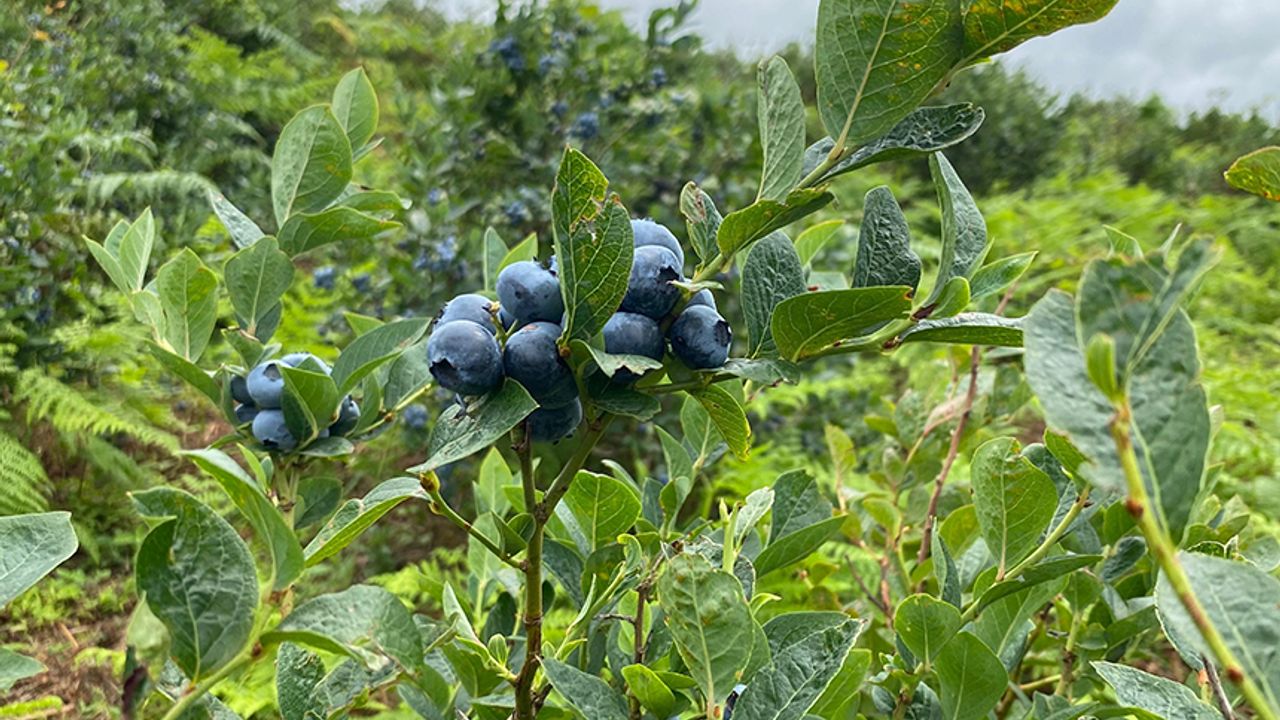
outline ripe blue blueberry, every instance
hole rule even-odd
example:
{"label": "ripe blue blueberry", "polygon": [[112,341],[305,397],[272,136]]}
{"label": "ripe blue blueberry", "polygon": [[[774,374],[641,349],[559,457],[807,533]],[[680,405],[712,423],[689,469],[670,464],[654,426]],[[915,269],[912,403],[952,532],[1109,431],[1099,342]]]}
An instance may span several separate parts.
{"label": "ripe blue blueberry", "polygon": [[704,306],[709,307],[714,310],[718,310],[717,304],[713,295],[709,289],[704,289],[692,295],[686,307],[699,306]]}
{"label": "ripe blue blueberry", "polygon": [[621,311],[642,314],[659,321],[667,315],[680,297],[681,290],[671,282],[682,279],[679,258],[668,249],[654,245],[636,247],[627,290],[620,307]]}
{"label": "ripe blue blueberry", "polygon": [[352,278],[352,286],[359,292],[368,292],[371,288],[371,280],[368,273],[361,273]]}
{"label": "ripe blue blueberry", "polygon": [[727,321],[711,308],[699,305],[686,308],[677,318],[670,328],[669,337],[673,354],[692,369],[703,369],[718,368],[726,362],[732,338],[731,329]]}
{"label": "ripe blue blueberry", "polygon": [[244,377],[237,375],[233,375],[230,381],[230,394],[235,401],[242,404],[254,404],[253,398],[248,391],[247,382]]}
{"label": "ripe blue blueberry", "polygon": [[252,404],[241,404],[236,407],[234,411],[237,422],[240,425],[252,422],[260,412],[257,407]]}
{"label": "ripe blue blueberry", "polygon": [[492,334],[496,334],[496,329],[493,323],[491,309],[493,303],[490,299],[478,294],[471,293],[460,295],[447,302],[438,314],[436,320],[437,327],[456,320],[467,320],[477,323]]}
{"label": "ripe blue blueberry", "polygon": [[[597,113],[593,112],[584,112],[576,117],[572,126],[568,132],[571,136],[581,140],[588,140],[593,138],[599,133],[599,118]],[[606,107],[602,102],[602,107]]]}
{"label": "ripe blue blueberry", "polygon": [[551,323],[536,322],[520,328],[508,338],[503,354],[503,364],[507,375],[520,383],[542,407],[559,407],[576,400],[578,391],[573,372],[560,356],[557,341],[561,331],[559,326]]}
{"label": "ripe blue blueberry", "polygon": [[283,411],[276,409],[267,409],[259,412],[252,422],[252,432],[255,438],[266,448],[273,451],[288,451],[294,449],[297,443],[287,426]]}
{"label": "ripe blue blueberry", "polygon": [[661,360],[665,351],[665,343],[658,321],[646,316],[634,313],[618,312],[609,318],[603,329],[605,348],[608,353],[640,355],[657,360]]}
{"label": "ripe blue blueberry", "polygon": [[291,353],[277,360],[270,360],[259,365],[251,370],[246,379],[246,388],[252,402],[261,409],[280,408],[285,385],[283,375],[280,370],[281,364],[293,367],[302,367],[309,370],[327,373],[331,370],[325,363],[309,353]]}
{"label": "ripe blue blueberry", "polygon": [[329,291],[333,290],[335,286],[336,272],[335,268],[331,266],[324,266],[316,269],[313,274],[313,279],[315,287],[319,289]]}
{"label": "ripe blue blueberry", "polygon": [[420,404],[413,404],[404,409],[402,416],[406,426],[414,430],[421,430],[426,427],[428,420],[428,413],[425,407]]}
{"label": "ripe blue blueberry", "polygon": [[502,307],[521,323],[537,321],[559,322],[564,312],[564,307],[557,276],[547,268],[532,260],[514,262],[502,270],[497,279],[496,288]]}
{"label": "ripe blue blueberry", "polygon": [[429,370],[439,385],[453,392],[463,395],[481,395],[494,389],[501,383],[503,375],[501,351],[495,337],[478,324],[467,320],[459,320],[436,327],[427,343]]}
{"label": "ripe blue blueberry", "polygon": [[500,322],[505,330],[509,330],[516,324],[516,320],[506,309],[500,309],[498,315],[499,322]]}
{"label": "ripe blue blueberry", "polygon": [[632,219],[631,224],[633,235],[633,242],[635,247],[652,246],[659,246],[670,250],[678,259],[680,268],[683,269],[685,258],[684,252],[678,240],[668,228],[650,219]]}
{"label": "ripe blue blueberry", "polygon": [[338,417],[328,428],[329,433],[336,436],[343,436],[354,430],[360,419],[360,408],[351,396],[347,395],[339,406]]}
{"label": "ripe blue blueberry", "polygon": [[582,406],[578,399],[564,406],[556,408],[541,407],[531,413],[528,418],[528,431],[532,440],[536,442],[556,442],[573,434],[582,420]]}

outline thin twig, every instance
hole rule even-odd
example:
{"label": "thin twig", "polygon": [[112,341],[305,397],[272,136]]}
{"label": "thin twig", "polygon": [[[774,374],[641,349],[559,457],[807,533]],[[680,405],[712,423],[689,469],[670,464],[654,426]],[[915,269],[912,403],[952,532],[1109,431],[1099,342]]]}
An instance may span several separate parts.
{"label": "thin twig", "polygon": [[1201,655],[1208,681],[1219,710],[1225,720],[1236,720],[1232,705],[1225,691],[1213,661],[1206,655]]}

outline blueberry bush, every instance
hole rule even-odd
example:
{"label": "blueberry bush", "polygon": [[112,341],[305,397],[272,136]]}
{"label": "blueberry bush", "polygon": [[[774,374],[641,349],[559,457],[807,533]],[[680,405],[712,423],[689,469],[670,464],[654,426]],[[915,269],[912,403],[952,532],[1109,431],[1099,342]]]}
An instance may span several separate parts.
{"label": "blueberry bush", "polygon": [[[1105,16],[1116,0],[1004,2],[821,0],[814,55],[816,142],[797,78],[782,56],[761,62],[756,76],[761,177],[747,205],[723,212],[707,188],[689,181],[677,195],[684,227],[633,214],[599,165],[571,142],[597,133],[599,117],[578,115],[542,210],[551,227],[511,246],[489,231],[477,253],[481,282],[446,301],[433,317],[344,315],[353,338],[331,358],[272,340],[306,331],[287,328],[291,286],[332,283],[333,270],[302,275],[324,249],[374,248],[400,227],[412,203],[356,181],[359,164],[379,152],[380,99],[364,69],[342,75],[327,102],[302,109],[279,132],[257,212],[247,213],[214,190],[207,197],[231,244],[203,254],[184,247],[151,271],[159,224],[148,209],[85,245],[149,340],[147,352],[218,412],[233,431],[183,455],[223,492],[216,499],[161,485],[130,496],[147,529],[134,562],[138,607],[128,629],[123,711],[130,717],[237,718],[222,693],[237,677],[271,674],[276,714],[288,720],[386,713],[427,718],[826,718],[1280,718],[1280,543],[1246,529],[1250,516],[1217,497],[1210,453],[1223,413],[1208,401],[1189,303],[1223,252],[1209,241],[1175,233],[1156,245],[1108,227],[1111,247],[1064,290],[1045,290],[1024,317],[1006,317],[1007,303],[1035,258],[1034,246],[993,259],[990,227],[945,151],[977,132],[986,114],[971,103],[927,104],[960,73],[1029,39]],[[880,427],[899,441],[869,473],[857,472],[853,438],[829,425],[824,439],[838,481],[823,483],[804,463],[780,468],[768,484],[716,505],[700,486],[711,467],[745,460],[759,440],[750,409],[853,358],[906,357],[923,346],[955,354],[959,395],[925,416],[905,396]],[[307,582],[397,505],[417,502],[466,535],[465,576],[440,583],[440,613],[415,613],[381,584],[313,592]],[[938,247],[912,242],[919,227],[886,184],[866,191],[853,257],[836,266],[822,253],[840,222],[819,219],[854,172],[904,159],[926,159],[940,221]],[[45,513],[0,519],[0,602],[7,602],[76,550],[67,514]],[[424,459],[356,497],[327,470],[398,421],[425,435]],[[653,426],[663,469],[638,473],[598,451]],[[1266,152],[1229,170],[1228,182],[1261,194],[1274,193],[1275,167]],[[440,477],[457,466],[473,471],[471,509],[450,502]],[[0,685],[40,672],[39,663],[1,650]],[[491,46],[509,73],[532,70],[514,35]],[[1152,653],[1194,671],[1185,683],[1149,671]],[[842,574],[857,589],[844,599],[817,590],[820,578]],[[433,421],[419,402],[430,391],[452,399]],[[1033,429],[996,419],[1030,406],[1038,414]]]}

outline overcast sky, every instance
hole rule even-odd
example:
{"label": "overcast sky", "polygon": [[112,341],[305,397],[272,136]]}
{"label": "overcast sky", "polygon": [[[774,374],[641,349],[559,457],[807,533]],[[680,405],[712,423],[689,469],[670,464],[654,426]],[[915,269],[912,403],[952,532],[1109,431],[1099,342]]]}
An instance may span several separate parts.
{"label": "overcast sky", "polygon": [[[1002,57],[1027,69],[1052,89],[1064,93],[1083,91],[1095,96],[1125,95],[1144,97],[1156,91],[1177,108],[1191,110],[1217,104],[1243,111],[1257,106],[1272,120],[1280,120],[1280,0],[1121,0],[1111,14],[1095,24],[1067,29],[1052,36],[1029,42]],[[695,29],[716,46],[732,45],[745,57],[757,56],[795,40],[808,42],[812,38],[818,0],[703,0],[695,16]],[[665,0],[599,0],[603,6],[621,9],[639,25],[650,9],[671,4]]]}
{"label": "overcast sky", "polygon": [[[1156,92],[1176,108],[1187,111],[1218,105],[1237,110],[1260,109],[1271,121],[1280,121],[1280,0],[1124,0],[1104,19],[1094,24],[1066,29],[1050,37],[1032,40],[1000,58],[1024,68],[1061,95],[1081,91],[1099,98],[1121,94],[1142,99]],[[756,58],[793,41],[812,42],[818,0],[702,0],[693,20],[693,29],[717,47],[732,47],[744,58]],[[643,28],[650,10],[675,4],[676,0],[597,0],[603,7],[621,10],[637,28]],[[451,15],[493,16],[494,0],[437,0]],[[357,4],[372,0],[347,0]]]}

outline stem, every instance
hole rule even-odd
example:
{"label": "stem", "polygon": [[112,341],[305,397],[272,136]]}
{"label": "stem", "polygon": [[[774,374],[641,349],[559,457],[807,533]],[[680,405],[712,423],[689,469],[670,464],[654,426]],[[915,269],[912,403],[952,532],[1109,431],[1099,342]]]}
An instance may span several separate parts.
{"label": "stem", "polygon": [[981,355],[980,347],[975,346],[972,350],[968,386],[958,422],[951,435],[949,449],[939,473],[936,478],[924,523],[921,544],[917,554],[916,562],[917,566],[922,565],[931,554],[931,543],[940,499],[946,481],[957,457],[962,437],[971,414],[976,397],[979,366]]}
{"label": "stem", "polygon": [[1062,657],[1062,670],[1055,689],[1055,695],[1065,697],[1070,701],[1072,690],[1074,669],[1076,657],[1075,648],[1081,629],[1086,625],[1083,621],[1090,608],[1073,608],[1071,622]]}
{"label": "stem", "polygon": [[1005,580],[1017,577],[1034,564],[1038,563],[1067,532],[1076,519],[1088,503],[1090,488],[1086,487],[1079,494],[1077,498],[1061,521],[1032,553],[1006,573]]}
{"label": "stem", "polygon": [[449,505],[440,493],[439,486],[431,473],[431,482],[423,482],[425,488],[432,500],[431,511],[446,518],[464,530],[504,563],[519,570],[524,570],[524,563],[513,558],[477,529],[472,523],[461,516]]}
{"label": "stem", "polygon": [[176,701],[163,716],[161,720],[176,720],[201,699],[218,683],[250,662],[253,656],[251,649],[256,646],[256,637],[239,656],[218,671],[191,687],[189,691]]}
{"label": "stem", "polygon": [[1225,692],[1215,666],[1209,657],[1201,655],[1207,678],[1215,701],[1224,720],[1236,720],[1231,703]]}
{"label": "stem", "polygon": [[512,433],[521,463],[521,478],[526,505],[534,520],[534,527],[526,549],[524,564],[525,581],[523,617],[526,639],[525,660],[514,682],[516,720],[534,720],[540,701],[534,690],[534,684],[541,657],[543,608],[542,579],[543,543],[546,526],[560,500],[568,490],[573,478],[585,463],[595,445],[603,434],[612,416],[605,413],[590,423],[578,446],[550,487],[540,503],[536,501],[537,484],[532,466],[531,445],[523,425]]}
{"label": "stem", "polygon": [[1126,397],[1117,405],[1117,412],[1111,423],[1111,432],[1125,477],[1129,495],[1126,506],[1135,519],[1147,542],[1149,548],[1208,647],[1228,678],[1237,686],[1259,720],[1280,720],[1276,712],[1268,703],[1261,691],[1251,678],[1245,674],[1241,665],[1204,609],[1192,588],[1191,582],[1177,556],[1175,544],[1158,522],[1144,483],[1131,437],[1131,410]]}

